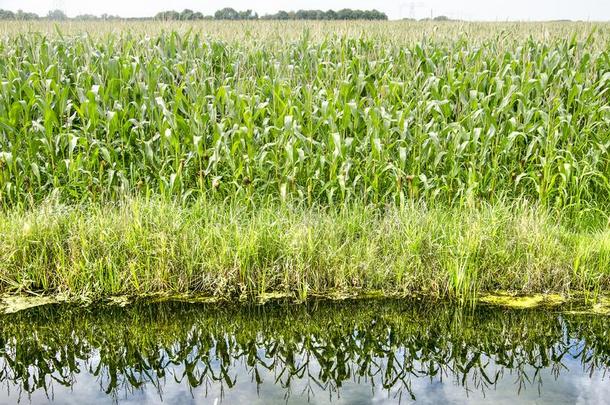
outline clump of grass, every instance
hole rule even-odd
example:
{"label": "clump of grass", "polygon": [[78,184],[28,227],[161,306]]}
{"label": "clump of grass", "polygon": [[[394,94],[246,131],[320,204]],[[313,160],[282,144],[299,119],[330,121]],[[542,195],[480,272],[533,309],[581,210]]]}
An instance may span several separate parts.
{"label": "clump of grass", "polygon": [[48,203],[26,212],[11,211],[0,215],[0,293],[35,292],[96,297],[121,294],[136,295],[152,293],[200,293],[217,297],[255,297],[279,293],[303,299],[315,295],[380,291],[386,294],[424,293],[447,297],[470,298],[481,292],[501,290],[525,293],[607,291],[610,283],[610,231],[575,232],[559,224],[542,209],[525,204],[484,205],[474,208],[427,208],[422,204],[380,210],[370,206],[356,205],[340,209],[305,208],[288,205],[270,205],[256,209],[231,204],[221,205],[200,200],[189,206],[163,201],[134,199],[111,205],[68,206]]}

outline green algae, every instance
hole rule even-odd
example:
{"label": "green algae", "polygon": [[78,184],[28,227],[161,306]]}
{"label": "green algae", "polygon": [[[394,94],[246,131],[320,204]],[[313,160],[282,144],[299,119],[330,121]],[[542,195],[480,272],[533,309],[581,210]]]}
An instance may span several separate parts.
{"label": "green algae", "polygon": [[7,314],[14,313],[36,307],[46,305],[62,302],[66,302],[60,297],[38,296],[8,296],[0,298],[0,314]]}
{"label": "green algae", "polygon": [[592,313],[599,315],[610,315],[610,298],[605,297],[600,299],[597,303],[593,305],[592,310],[591,308]]}
{"label": "green algae", "polygon": [[499,294],[490,294],[481,296],[478,301],[485,304],[518,309],[527,309],[541,307],[556,307],[566,303],[567,299],[561,295],[555,294],[548,294],[518,295],[511,295],[507,293],[501,293]]}
{"label": "green algae", "polygon": [[502,292],[504,293],[485,294],[479,297],[477,303],[491,306],[502,307],[512,309],[523,309],[560,310],[562,313],[572,315],[610,315],[610,297],[600,296],[593,298],[582,295],[567,297],[556,294],[546,294],[516,295]]}
{"label": "green algae", "polygon": [[387,293],[381,290],[359,291],[352,292],[338,290],[323,294],[312,294],[306,299],[302,299],[290,293],[274,292],[259,294],[254,301],[243,298],[233,299],[229,297],[217,297],[195,293],[170,294],[166,293],[158,294],[124,295],[112,296],[97,300],[84,296],[72,297],[62,294],[52,296],[38,295],[8,295],[0,296],[0,314],[10,314],[41,306],[56,304],[77,304],[81,306],[88,306],[93,304],[105,306],[125,307],[138,302],[158,303],[169,302],[177,302],[195,304],[226,304],[237,303],[241,304],[254,303],[259,305],[282,301],[303,304],[311,300],[336,301],[381,300],[387,299],[400,300],[407,302],[427,301],[448,303],[457,307],[464,306],[468,303],[514,309],[558,309],[567,314],[581,314],[610,315],[610,297],[597,297],[593,299],[577,295],[568,297],[557,294],[542,294],[520,295],[503,292],[499,292],[481,295],[474,301],[443,299],[436,295],[420,294],[407,294]]}

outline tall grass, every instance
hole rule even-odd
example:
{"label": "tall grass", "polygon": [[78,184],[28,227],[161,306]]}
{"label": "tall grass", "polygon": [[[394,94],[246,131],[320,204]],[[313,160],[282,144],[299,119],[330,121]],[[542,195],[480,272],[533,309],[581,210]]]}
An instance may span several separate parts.
{"label": "tall grass", "polygon": [[358,293],[406,294],[423,293],[446,297],[473,297],[480,291],[509,290],[524,293],[606,291],[610,286],[610,232],[575,232],[558,224],[542,210],[522,205],[486,205],[472,209],[458,208],[447,209],[418,207],[389,208],[385,213],[360,205],[337,211],[285,206],[270,206],[255,210],[200,201],[189,206],[159,201],[132,200],[115,206],[87,205],[83,207],[48,204],[24,213],[13,210],[0,217],[0,292],[62,293],[74,296],[85,295],[94,298],[117,294],[197,293],[226,298],[254,298],[280,293],[299,299],[317,295],[348,295]]}

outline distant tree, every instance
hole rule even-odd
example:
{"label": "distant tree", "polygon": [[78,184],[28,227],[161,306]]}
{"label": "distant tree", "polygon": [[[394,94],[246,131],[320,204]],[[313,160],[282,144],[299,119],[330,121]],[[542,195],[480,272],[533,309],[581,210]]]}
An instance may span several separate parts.
{"label": "distant tree", "polygon": [[286,20],[290,19],[290,16],[288,12],[281,10],[275,15],[277,20]]}
{"label": "distant tree", "polygon": [[179,19],[182,20],[191,20],[195,19],[193,17],[194,13],[193,10],[188,9],[184,9],[180,14]]}
{"label": "distant tree", "polygon": [[[240,11],[229,7],[218,10],[213,16],[205,16],[200,12],[196,12],[190,9],[185,9],[181,12],[170,10],[159,12],[152,18],[156,20],[170,21],[179,20],[187,21],[192,20],[208,20],[212,19],[223,20],[255,20],[259,19],[272,20],[355,20],[359,19],[370,20],[388,20],[387,15],[377,10],[360,10],[344,9],[337,11],[330,9],[326,11],[318,10],[307,10],[289,11],[281,10],[274,14],[266,15],[261,17],[251,9]],[[39,16],[33,13],[26,13],[20,10],[16,13],[9,10],[4,10],[0,9],[0,20],[8,20],[12,19],[25,20],[39,19]],[[82,14],[73,18],[76,20],[117,20],[122,17],[107,14],[103,14],[99,17],[89,14]],[[69,19],[62,10],[57,9],[49,12],[46,18],[52,20],[65,20]],[[439,16],[434,19],[438,21],[445,21],[450,19],[444,16]],[[146,20],[151,19],[148,17],[136,17],[129,20]]]}
{"label": "distant tree", "polygon": [[[105,13],[100,16],[100,19],[105,20],[119,20],[124,19],[118,15],[112,15]],[[147,18],[135,18],[136,20],[139,19],[149,19]]]}
{"label": "distant tree", "polygon": [[336,20],[338,19],[337,14],[334,10],[330,9],[324,13],[324,19],[327,20]]}
{"label": "distant tree", "polygon": [[352,10],[350,9],[342,9],[338,11],[337,12],[337,19],[340,20],[347,20],[352,19]]}
{"label": "distant tree", "polygon": [[267,15],[261,18],[268,20],[284,20],[288,19],[301,20],[355,20],[359,19],[372,20],[387,20],[388,18],[386,14],[378,11],[379,10],[361,10],[343,9],[338,11],[330,10],[325,12],[320,10],[300,10],[293,12],[279,11],[277,14]]}
{"label": "distant tree", "polygon": [[352,10],[352,19],[357,20],[362,20],[366,19],[367,13],[366,11],[358,10]]}
{"label": "distant tree", "polygon": [[15,14],[12,12],[13,11],[0,9],[0,20],[11,20],[15,19]]}
{"label": "distant tree", "polygon": [[253,12],[253,11],[249,9],[245,11],[241,11],[237,12],[237,18],[235,19],[245,20],[258,19],[258,14]]}
{"label": "distant tree", "polygon": [[450,18],[446,16],[442,15],[436,17],[435,18],[434,16],[433,21],[450,21]]}
{"label": "distant tree", "polygon": [[359,19],[370,20],[387,20],[388,18],[386,14],[381,12],[377,10],[367,10],[362,12],[358,15]]}
{"label": "distant tree", "polygon": [[15,14],[15,19],[18,20],[36,20],[40,18],[37,14],[29,12],[24,12],[23,10],[19,9]]}
{"label": "distant tree", "polygon": [[47,19],[52,20],[67,20],[68,18],[65,13],[62,10],[56,9],[48,12],[47,17]]}
{"label": "distant tree", "polygon": [[222,20],[237,20],[239,15],[239,14],[235,9],[227,7],[222,9],[215,12],[214,17],[215,19]]}
{"label": "distant tree", "polygon": [[82,14],[77,16],[73,18],[76,20],[88,21],[92,21],[100,19],[100,18],[94,15],[90,14]]}
{"label": "distant tree", "polygon": [[179,20],[180,18],[180,13],[176,12],[177,11],[169,10],[171,11],[166,11],[160,12],[155,15],[154,19],[158,20],[167,21]]}
{"label": "distant tree", "polygon": [[325,14],[323,11],[319,10],[305,10],[304,12],[305,16],[306,17],[302,19],[313,20],[320,20],[325,19]]}

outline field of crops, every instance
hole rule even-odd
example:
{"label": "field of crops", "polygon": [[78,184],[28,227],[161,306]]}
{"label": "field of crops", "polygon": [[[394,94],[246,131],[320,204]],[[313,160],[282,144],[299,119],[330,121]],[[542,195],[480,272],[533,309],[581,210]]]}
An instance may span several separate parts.
{"label": "field of crops", "polygon": [[[120,201],[160,201],[189,210],[194,203],[239,207],[251,212],[266,206],[294,205],[303,211],[347,212],[365,207],[382,212],[407,208],[467,210],[466,219],[481,205],[496,207],[528,206],[539,215],[530,222],[539,225],[555,220],[567,227],[560,232],[587,232],[583,240],[598,240],[587,259],[592,278],[573,283],[581,289],[607,287],[608,276],[601,266],[610,256],[610,24],[322,23],[206,23],[186,25],[118,24],[61,25],[0,23],[0,205],[3,211],[0,232],[7,236],[31,232],[27,220],[48,205],[64,204],[60,216],[75,206],[103,207]],[[116,289],[82,285],[71,288],[59,279],[50,284],[38,273],[60,268],[73,273],[76,262],[87,268],[83,279],[115,266],[94,260],[98,248],[76,243],[84,257],[70,253],[71,242],[83,235],[69,226],[54,231],[61,254],[48,244],[28,256],[21,254],[38,245],[2,243],[0,257],[12,265],[0,270],[0,289],[98,290],[120,292],[131,288],[125,279]],[[520,240],[526,233],[507,231],[504,250],[492,252],[497,261],[478,263],[485,241],[466,247],[467,253],[419,246],[411,258],[441,255],[435,265],[441,276],[427,287],[436,291],[476,289],[478,273],[505,262],[511,246],[542,242]],[[304,260],[300,273],[314,267],[306,253],[298,259],[264,247],[272,225],[250,242],[258,247],[251,261],[227,254],[225,268],[289,272],[291,264]],[[552,266],[544,260],[552,256],[528,252],[523,267],[547,272],[540,280],[552,280],[558,267],[566,274],[559,289],[570,289],[569,274],[579,272],[579,262]],[[398,254],[375,261],[375,269],[387,261],[385,280],[374,286],[384,289],[396,281],[395,263],[401,264],[401,277],[411,274],[406,257]],[[198,284],[148,281],[155,292],[170,284],[173,290],[201,289],[206,259],[191,262]],[[317,289],[372,286],[351,276],[323,281]],[[495,287],[544,289],[544,282],[511,279]],[[241,280],[251,291],[266,292],[268,286],[252,283],[253,278]],[[469,229],[441,228],[440,234],[468,235]],[[358,258],[348,258],[335,266],[358,269]],[[144,256],[133,264],[143,272],[151,265]],[[578,245],[565,237],[552,247]],[[168,272],[184,270],[170,259]],[[273,291],[290,287],[276,280]],[[403,290],[417,289],[412,280]],[[338,243],[336,257],[344,257]],[[459,258],[472,261],[466,268]],[[310,222],[297,215],[301,225]]]}

